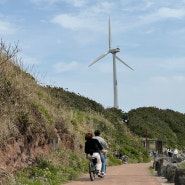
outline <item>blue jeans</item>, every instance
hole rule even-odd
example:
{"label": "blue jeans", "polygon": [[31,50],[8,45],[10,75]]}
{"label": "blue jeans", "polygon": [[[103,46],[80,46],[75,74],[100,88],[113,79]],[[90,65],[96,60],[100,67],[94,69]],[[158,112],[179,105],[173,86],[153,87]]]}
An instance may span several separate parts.
{"label": "blue jeans", "polygon": [[100,154],[102,165],[101,172],[107,173],[106,172],[106,155],[102,153]]}

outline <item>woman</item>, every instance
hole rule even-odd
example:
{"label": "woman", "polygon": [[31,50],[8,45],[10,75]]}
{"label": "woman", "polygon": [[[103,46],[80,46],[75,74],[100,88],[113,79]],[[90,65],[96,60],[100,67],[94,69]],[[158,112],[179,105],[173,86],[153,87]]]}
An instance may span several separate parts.
{"label": "woman", "polygon": [[87,133],[85,136],[85,141],[86,139],[85,146],[85,152],[88,159],[91,159],[89,158],[93,157],[97,159],[97,162],[96,167],[99,172],[98,171],[98,176],[101,177],[102,177],[101,172],[100,174],[102,165],[100,155],[100,153],[103,148],[102,147],[97,139],[93,139],[93,137],[92,133]]}

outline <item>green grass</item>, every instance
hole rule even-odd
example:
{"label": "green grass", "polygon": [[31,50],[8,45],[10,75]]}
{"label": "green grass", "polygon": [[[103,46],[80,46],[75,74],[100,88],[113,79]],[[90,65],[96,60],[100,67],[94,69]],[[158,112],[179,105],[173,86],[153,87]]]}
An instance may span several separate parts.
{"label": "green grass", "polygon": [[16,185],[60,185],[74,179],[78,178],[81,173],[81,169],[76,167],[74,169],[73,165],[67,166],[59,166],[53,165],[51,161],[47,160],[42,157],[39,157],[37,161],[37,167],[28,167],[16,173],[15,178]]}

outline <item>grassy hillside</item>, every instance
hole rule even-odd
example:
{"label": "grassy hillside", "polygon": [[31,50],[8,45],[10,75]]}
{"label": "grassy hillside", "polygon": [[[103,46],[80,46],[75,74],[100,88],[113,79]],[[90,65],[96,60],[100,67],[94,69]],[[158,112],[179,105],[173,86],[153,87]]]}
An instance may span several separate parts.
{"label": "grassy hillside", "polygon": [[112,108],[106,109],[101,105],[92,100],[67,91],[61,88],[46,86],[45,87],[38,85],[37,80],[23,69],[21,65],[21,61],[17,58],[18,49],[17,45],[7,47],[1,40],[0,45],[0,115],[1,120],[0,125],[0,179],[3,183],[12,184],[51,184],[56,185],[78,177],[82,173],[87,172],[87,161],[84,152],[84,137],[86,132],[92,132],[96,129],[102,130],[102,135],[107,141],[110,148],[108,154],[108,165],[117,165],[121,163],[113,155],[113,151],[120,150],[125,154],[129,156],[131,162],[139,162],[148,161],[149,157],[141,143],[140,138],[130,132],[123,120],[124,113],[120,110]]}

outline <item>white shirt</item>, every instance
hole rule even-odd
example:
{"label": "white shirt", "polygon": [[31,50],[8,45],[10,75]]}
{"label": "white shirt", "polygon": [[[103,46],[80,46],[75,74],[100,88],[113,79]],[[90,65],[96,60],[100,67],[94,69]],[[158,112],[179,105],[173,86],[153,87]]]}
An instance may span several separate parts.
{"label": "white shirt", "polygon": [[98,140],[101,145],[102,145],[103,149],[107,149],[106,150],[108,149],[108,145],[104,139],[102,137],[98,136],[94,136],[93,138]]}

